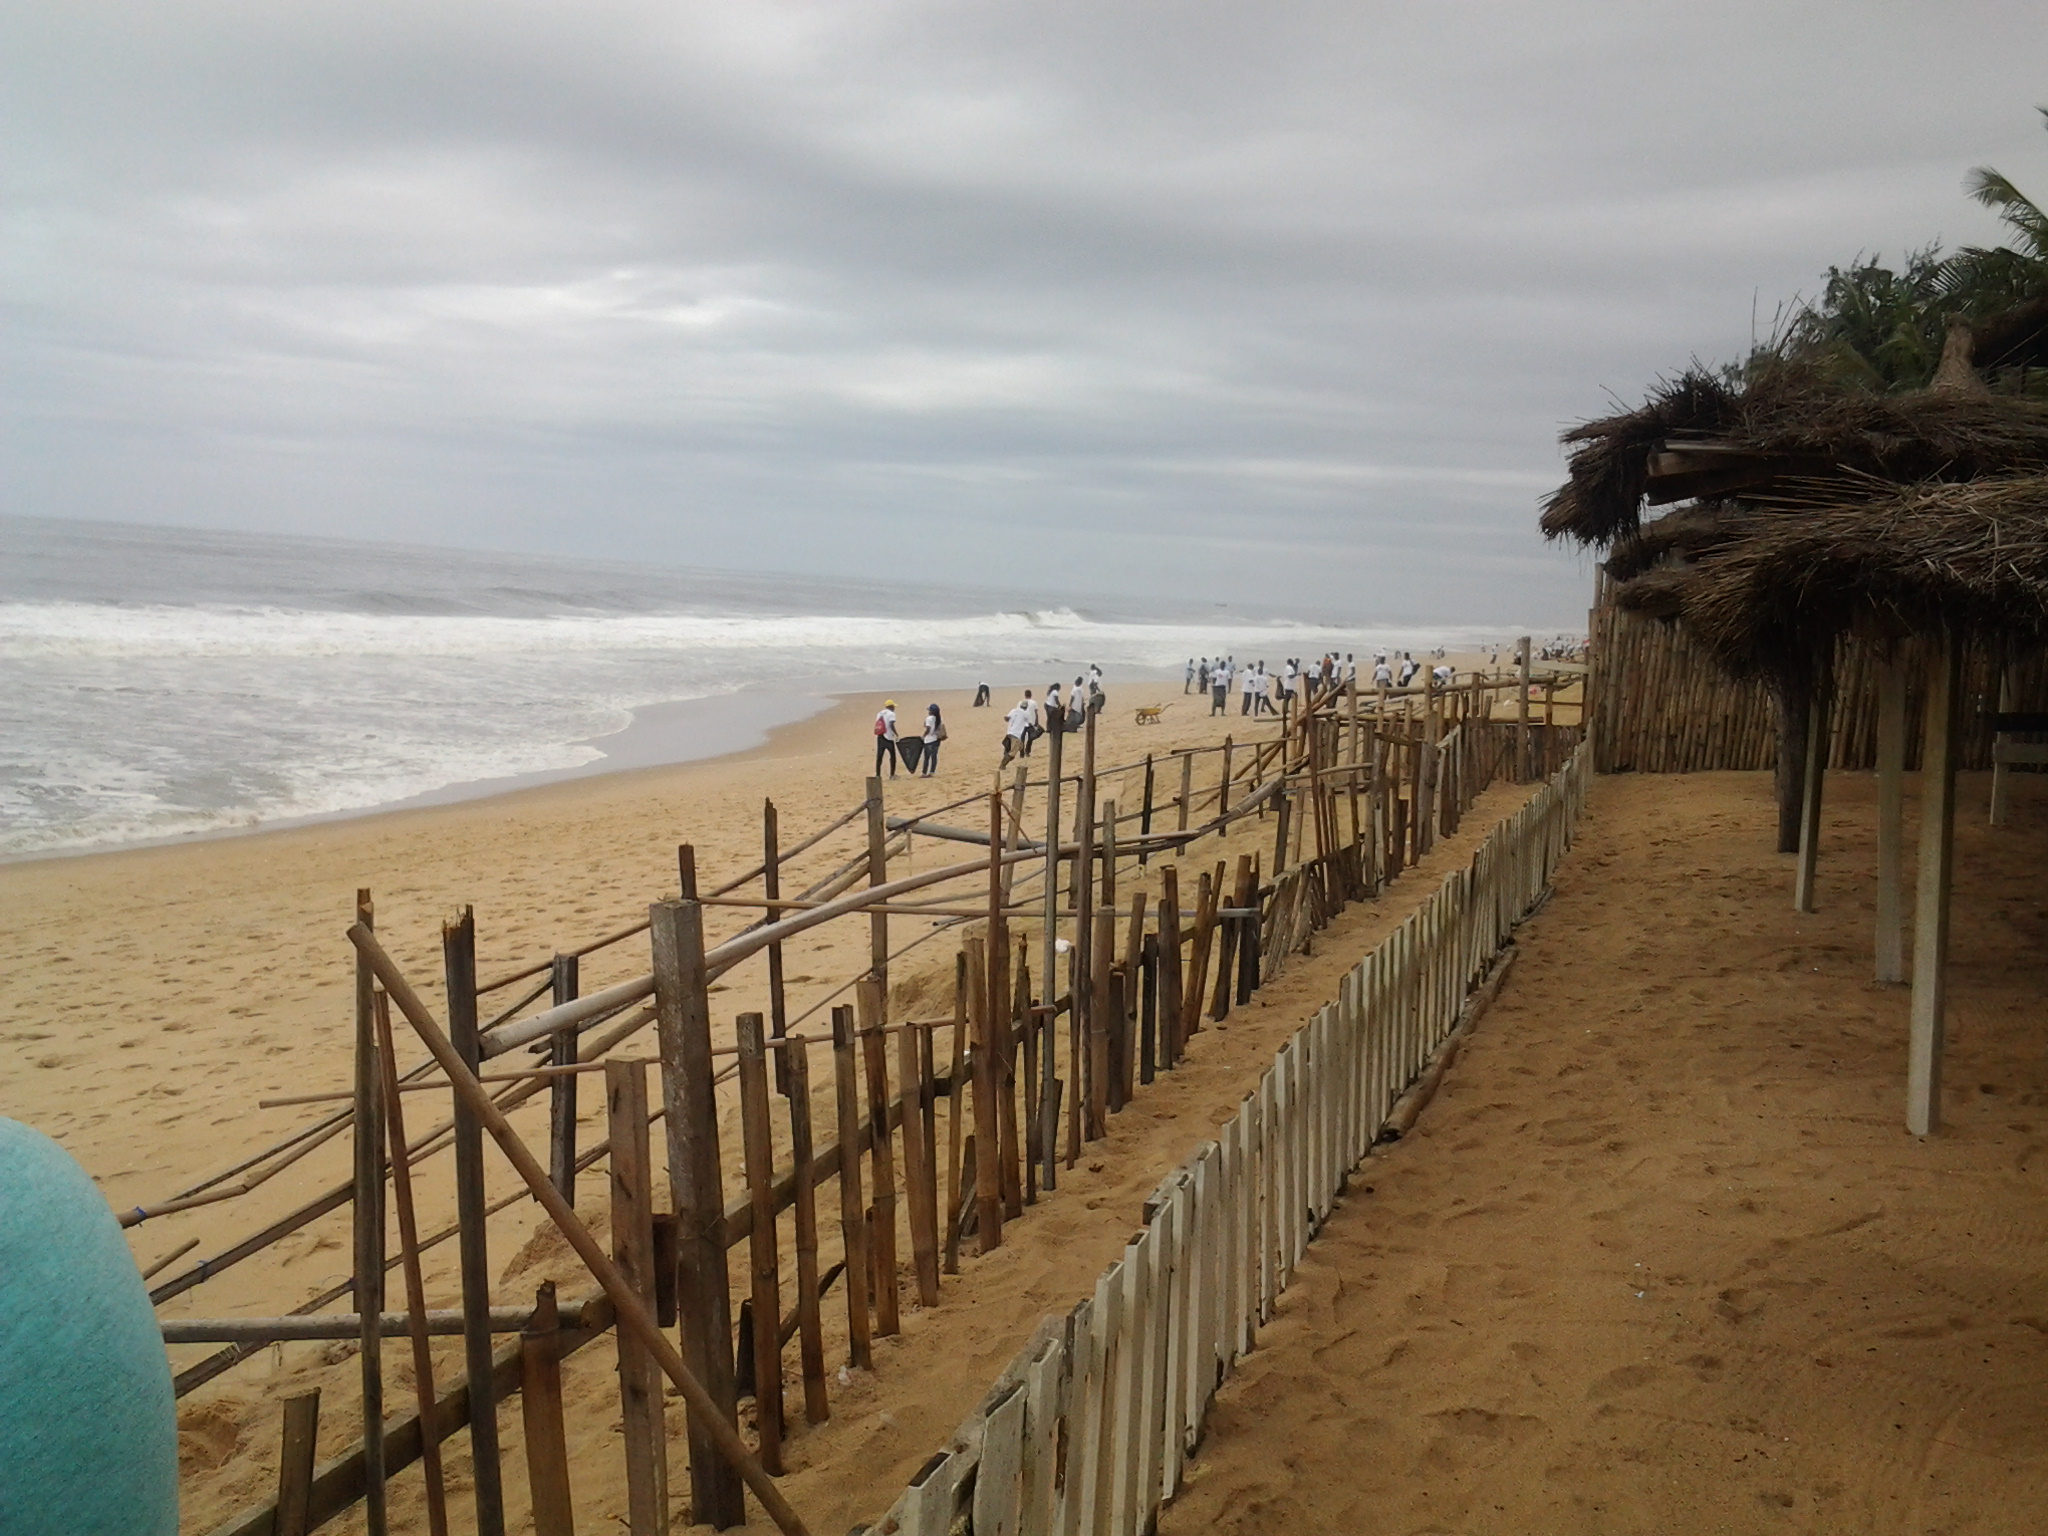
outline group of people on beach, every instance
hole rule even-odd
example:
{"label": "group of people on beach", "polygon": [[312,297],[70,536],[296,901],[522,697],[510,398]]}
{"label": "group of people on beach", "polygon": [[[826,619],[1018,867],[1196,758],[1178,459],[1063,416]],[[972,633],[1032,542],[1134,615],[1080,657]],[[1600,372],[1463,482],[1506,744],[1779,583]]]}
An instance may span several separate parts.
{"label": "group of people on beach", "polygon": [[1030,756],[1034,744],[1047,733],[1082,730],[1089,716],[1099,714],[1106,703],[1100,667],[1092,663],[1084,674],[1075,676],[1069,693],[1062,698],[1062,685],[1056,681],[1049,686],[1042,702],[1035,699],[1029,688],[1005,716],[1001,767],[1007,767],[1014,759]]}
{"label": "group of people on beach", "polygon": [[[1060,682],[1051,683],[1041,704],[1028,688],[1004,718],[1001,767],[1006,767],[1017,758],[1030,756],[1033,745],[1049,731],[1080,730],[1090,715],[1099,714],[1106,702],[1100,666],[1091,664],[1084,674],[1075,676],[1070,693],[1064,699]],[[929,777],[936,774],[941,747],[949,735],[938,703],[928,704],[921,731],[908,737],[902,733],[893,698],[877,712],[873,725],[875,744],[874,776],[879,777],[886,762],[890,777],[897,776],[899,765],[916,776]],[[992,698],[990,686],[984,682],[977,687],[972,707],[988,707]]]}
{"label": "group of people on beach", "polygon": [[1207,693],[1211,700],[1211,715],[1226,714],[1233,685],[1241,698],[1240,715],[1277,714],[1305,695],[1310,698],[1329,688],[1357,683],[1356,655],[1330,652],[1312,662],[1288,657],[1278,671],[1269,673],[1263,660],[1240,666],[1233,656],[1190,658],[1186,666],[1184,693]]}
{"label": "group of people on beach", "polygon": [[879,777],[886,760],[890,777],[896,777],[899,762],[916,776],[935,776],[941,746],[949,737],[940,706],[935,702],[928,705],[922,727],[918,734],[906,737],[900,733],[895,701],[890,698],[876,715],[873,728],[876,746],[873,775]]}

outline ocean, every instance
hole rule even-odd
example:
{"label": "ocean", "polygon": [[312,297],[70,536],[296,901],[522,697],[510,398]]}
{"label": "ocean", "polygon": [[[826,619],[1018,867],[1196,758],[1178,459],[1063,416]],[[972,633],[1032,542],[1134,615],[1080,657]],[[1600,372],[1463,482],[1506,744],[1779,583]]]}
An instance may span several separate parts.
{"label": "ocean", "polygon": [[1119,679],[1177,677],[1189,655],[1267,657],[1489,643],[1503,636],[1453,625],[1433,630],[1264,617],[1227,610],[1062,601],[1057,595],[1007,594],[190,529],[0,517],[0,859],[45,855],[208,834],[741,749],[774,725],[818,709],[832,690],[1039,686],[1099,663],[1111,696]]}

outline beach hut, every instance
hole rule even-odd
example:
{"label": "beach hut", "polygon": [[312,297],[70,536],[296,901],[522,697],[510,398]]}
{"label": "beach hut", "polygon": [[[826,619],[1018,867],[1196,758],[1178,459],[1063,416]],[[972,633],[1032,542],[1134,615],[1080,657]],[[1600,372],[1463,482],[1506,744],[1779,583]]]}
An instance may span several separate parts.
{"label": "beach hut", "polygon": [[[1836,661],[1846,642],[1878,655],[1879,890],[1875,972],[1881,981],[1903,980],[1901,811],[1910,669],[1923,666],[1922,825],[1914,927],[1907,1123],[1919,1135],[1937,1127],[1958,762],[1966,657],[1974,653],[1995,678],[2048,645],[2048,402],[1985,390],[1971,357],[2026,367],[2048,332],[2047,311],[2003,318],[2003,330],[1956,328],[1935,388],[1888,396],[1835,389],[1810,365],[1769,363],[1744,388],[1695,370],[1660,388],[1643,407],[1570,430],[1571,478],[1543,507],[1545,534],[1603,546],[1617,606],[1674,622],[1730,676],[1765,682],[1777,702],[1780,850],[1798,852],[1794,906],[1813,910],[1825,751]],[[1996,790],[2008,766],[2048,755],[2009,737],[2048,723],[2013,710],[2010,690],[2001,690],[1993,759]],[[1676,503],[1680,508],[1646,523],[1643,508]]]}

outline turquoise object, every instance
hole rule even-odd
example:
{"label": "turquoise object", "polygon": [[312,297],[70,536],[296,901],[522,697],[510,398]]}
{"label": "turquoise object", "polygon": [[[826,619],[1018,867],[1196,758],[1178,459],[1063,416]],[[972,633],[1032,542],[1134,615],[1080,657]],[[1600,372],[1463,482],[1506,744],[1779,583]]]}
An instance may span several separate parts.
{"label": "turquoise object", "polygon": [[178,1524],[176,1411],[166,1353],[145,1287],[109,1206],[84,1170],[56,1142],[18,1122],[0,1116],[0,1536],[176,1536]]}

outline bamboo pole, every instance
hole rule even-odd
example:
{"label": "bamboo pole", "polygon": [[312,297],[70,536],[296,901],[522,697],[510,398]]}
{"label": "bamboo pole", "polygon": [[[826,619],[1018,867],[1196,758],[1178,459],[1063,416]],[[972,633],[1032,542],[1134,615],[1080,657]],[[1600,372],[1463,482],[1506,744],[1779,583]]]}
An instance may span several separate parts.
{"label": "bamboo pole", "polygon": [[928,1031],[906,1030],[898,1034],[899,1079],[903,1101],[902,1124],[904,1179],[908,1201],[914,1272],[921,1306],[934,1308],[939,1302],[939,1262],[933,1193],[932,1146],[924,1112],[932,1090],[920,1045],[929,1039]]}
{"label": "bamboo pole", "polygon": [[573,1500],[570,1483],[559,1356],[559,1324],[553,1280],[538,1287],[534,1319],[522,1336],[521,1401],[534,1536],[574,1536]]}
{"label": "bamboo pole", "polygon": [[[454,1127],[462,1300],[466,1318],[465,1357],[471,1390],[470,1430],[473,1498],[478,1536],[503,1536],[505,1522],[490,1325],[490,1271],[485,1224],[485,1197],[482,1146],[484,1120],[458,1095]],[[465,908],[443,928],[444,969],[452,1049],[463,1071],[473,1074],[481,1060],[475,993],[475,930],[473,910]],[[396,1001],[402,996],[387,978],[385,985]]]}
{"label": "bamboo pole", "polygon": [[841,1005],[832,1009],[842,1234],[845,1257],[850,1361],[855,1368],[872,1369],[869,1309],[869,1254],[860,1162],[860,1120],[853,1007]]}
{"label": "bamboo pole", "polygon": [[[550,1167],[558,1188],[571,1206],[575,1201],[577,1074],[570,1072],[556,1077],[551,1086],[550,1119]],[[580,964],[578,956],[558,954],[553,959],[550,972],[552,1001],[556,1006],[572,1001],[579,994]],[[556,1066],[577,1064],[579,1027],[571,1023],[553,1037],[549,1061]]]}
{"label": "bamboo pole", "polygon": [[[782,1444],[784,1414],[780,1330],[781,1315],[769,1077],[763,1016],[751,1012],[739,1014],[735,1027],[740,1048],[739,1079],[746,1181],[754,1218],[749,1236],[750,1288],[754,1324],[752,1369],[756,1410],[758,1453],[763,1468],[773,1476],[783,1473]],[[886,1119],[876,1137],[886,1146]]]}
{"label": "bamboo pole", "polygon": [[[763,894],[767,901],[765,921],[772,925],[783,915],[783,909],[776,900],[780,895],[779,817],[773,799],[763,798]],[[788,1027],[783,946],[778,939],[767,946],[769,997],[769,1031],[772,1038],[779,1040],[787,1035]],[[777,1090],[786,1096],[789,1092],[786,1055],[778,1051],[774,1060],[774,1079]]]}
{"label": "bamboo pole", "polygon": [[440,1451],[432,1355],[426,1325],[426,1304],[411,1180],[387,995],[380,988],[375,995],[374,1014],[384,1097],[383,1116],[388,1137],[393,1202],[399,1233],[401,1264],[407,1301],[416,1397],[420,1425],[423,1473],[430,1536],[446,1536],[449,1531],[444,1474]]}
{"label": "bamboo pole", "polygon": [[[1049,720],[1048,769],[1042,933],[1042,975],[1046,1001],[1051,1004],[1057,992],[1059,896],[1058,888],[1061,794],[1061,761],[1064,726],[1052,727]],[[1047,1017],[1040,1062],[1039,1115],[1036,1130],[1039,1152],[1037,1176],[1039,1187],[1048,1192],[1057,1188],[1058,1084],[1054,1045],[1057,1031],[1057,1014]],[[1186,807],[1183,799],[1180,822],[1185,829]]]}
{"label": "bamboo pole", "polygon": [[[611,1229],[614,1263],[646,1304],[655,1305],[657,1284],[652,1196],[652,1163],[649,1136],[649,1083],[647,1063],[615,1060],[605,1063],[606,1101],[610,1147]],[[622,1431],[627,1475],[627,1523],[630,1536],[666,1536],[669,1526],[665,1415],[660,1372],[652,1356],[627,1328],[616,1331]]]}
{"label": "bamboo pole", "polygon": [[699,1521],[724,1529],[744,1522],[744,1500],[732,1461],[717,1454],[725,1430],[737,1437],[737,1405],[717,1109],[712,1066],[701,908],[693,899],[656,902],[649,909],[672,1204],[678,1227],[678,1312],[681,1331],[681,1357],[704,1390],[704,1403],[693,1403],[688,1418],[692,1504]]}
{"label": "bamboo pole", "polygon": [[[382,1341],[373,1321],[384,1308],[385,1245],[384,1172],[380,1111],[383,1095],[374,1019],[374,980],[366,964],[357,961],[355,982],[354,1179],[353,1218],[354,1252],[353,1286],[359,1315],[366,1319],[358,1343],[362,1409],[362,1444],[366,1479],[364,1507],[368,1536],[383,1536],[388,1529],[383,1448],[385,1426],[382,1380]],[[373,928],[374,912],[370,890],[357,889],[355,921]]]}
{"label": "bamboo pole", "polygon": [[[830,1416],[823,1351],[817,1222],[813,1179],[799,1175],[794,1194],[794,1222],[797,1271],[800,1366],[804,1387],[806,1421],[813,1424],[826,1422]],[[785,1049],[792,1161],[797,1170],[809,1170],[814,1158],[811,1089],[807,1043],[799,1039]]]}
{"label": "bamboo pole", "polygon": [[1908,1062],[1907,1126],[1914,1135],[1931,1135],[1939,1129],[1945,1025],[1946,975],[1954,849],[1955,775],[1962,686],[1962,646],[1955,636],[1944,633],[1935,649],[1928,675],[1922,756],[1919,867],[1916,897]]}
{"label": "bamboo pole", "polygon": [[[883,991],[880,982],[870,978],[861,981],[855,991],[868,1103],[869,1148],[873,1178],[873,1267],[875,1286],[876,1333],[887,1338],[900,1332],[897,1248],[897,1196],[893,1150],[890,1133],[890,1097],[883,1020]],[[906,1097],[904,1119],[908,1135],[910,1100]]]}
{"label": "bamboo pole", "polygon": [[286,1399],[283,1406],[283,1423],[274,1530],[276,1536],[307,1536],[311,1529],[309,1508],[315,1468],[320,1401],[320,1390],[316,1388]]}

